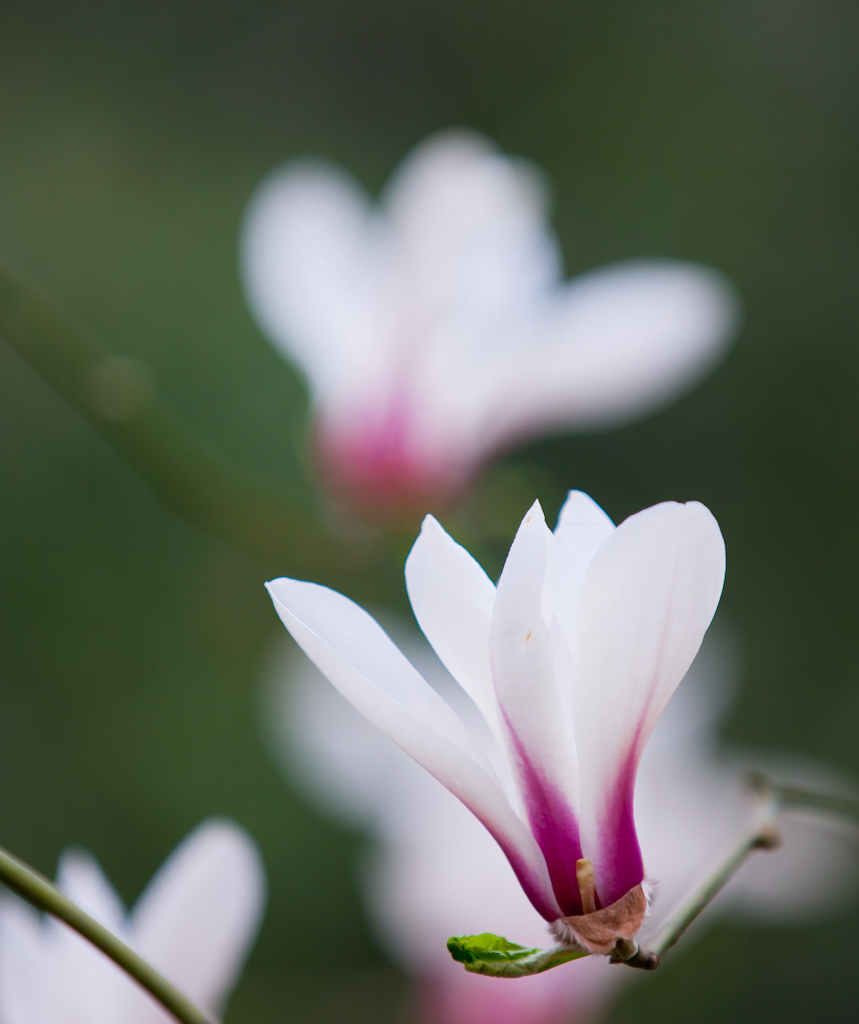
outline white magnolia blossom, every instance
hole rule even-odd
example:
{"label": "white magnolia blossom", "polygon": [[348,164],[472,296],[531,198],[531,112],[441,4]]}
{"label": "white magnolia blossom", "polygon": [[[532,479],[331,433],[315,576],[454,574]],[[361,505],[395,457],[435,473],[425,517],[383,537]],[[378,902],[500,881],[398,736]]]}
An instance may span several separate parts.
{"label": "white magnolia blossom", "polygon": [[548,226],[547,183],[529,162],[502,155],[488,140],[473,132],[449,131],[432,136],[413,150],[396,170],[376,207],[350,175],[322,161],[298,161],[276,170],[261,184],[248,209],[241,240],[242,275],[250,307],[266,336],[302,370],[310,385],[319,466],[335,491],[355,502],[376,508],[433,507],[458,493],[483,463],[501,449],[544,432],[615,425],[656,408],[696,382],[722,356],[736,321],[736,299],[726,280],[716,271],[687,261],[646,259],[616,263],[564,281],[560,246]]}
{"label": "white magnolia blossom", "polygon": [[[376,932],[393,959],[415,979],[419,1018],[429,1024],[576,1024],[596,1016],[640,972],[617,969],[598,956],[511,984],[471,974],[451,959],[444,944],[451,934],[493,932],[529,946],[546,942],[545,924],[525,897],[502,852],[471,813],[325,683],[312,665],[291,650],[277,653],[266,678],[265,722],[275,753],[288,775],[329,813],[348,824],[369,830],[376,839],[360,880]],[[723,637],[707,642],[653,732],[640,766],[636,798],[636,822],[646,852],[649,877],[657,881],[658,895],[644,930],[645,943],[729,850],[754,814],[741,770],[764,764],[780,778],[832,790],[839,782],[794,759],[762,762],[759,754],[719,752],[715,729],[731,698],[737,669],[733,646]],[[855,851],[847,831],[823,819],[794,814],[783,821],[784,845],[750,859],[692,930],[713,922],[720,912],[772,924],[815,920],[842,907],[855,886]],[[454,698],[458,687],[419,637],[401,630],[398,640],[437,691]]]}
{"label": "white magnolia blossom", "polygon": [[[258,931],[265,900],[265,874],[257,847],[245,831],[227,820],[209,819],[192,832],[166,860],[129,913],[94,858],[83,850],[69,850],[60,859],[56,882],[66,895],[129,945],[201,1009],[217,1015],[234,985]],[[65,925],[10,896],[0,901],[0,1024],[175,1024],[172,1017],[109,959]]]}
{"label": "white magnolia blossom", "polygon": [[645,869],[632,811],[636,773],[649,735],[696,654],[716,608],[724,579],[724,544],[714,516],[700,503],[663,503],[631,517],[617,527],[589,497],[574,490],[563,506],[555,533],[550,532],[537,502],[522,521],[496,588],[475,560],[428,516],[406,563],[406,583],[415,617],[437,655],[475,707],[467,722],[432,688],[369,615],[344,596],[318,585],[282,578],[267,585],[279,615],[300,646],[347,699],[467,806],[499,843],[530,902],[559,937],[597,953],[609,953],[617,940],[637,934],[646,913]]}

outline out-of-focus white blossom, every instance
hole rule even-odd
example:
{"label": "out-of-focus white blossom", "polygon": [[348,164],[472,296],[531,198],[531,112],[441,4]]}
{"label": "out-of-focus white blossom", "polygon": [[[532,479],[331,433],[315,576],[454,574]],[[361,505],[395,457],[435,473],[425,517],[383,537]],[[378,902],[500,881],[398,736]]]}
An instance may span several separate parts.
{"label": "out-of-focus white blossom", "polygon": [[[227,820],[212,819],[203,823],[178,846],[154,877],[129,913],[94,858],[83,850],[67,850],[60,859],[56,882],[66,895],[124,941],[202,1009],[217,1015],[234,985],[258,931],[265,900],[265,874],[257,847],[245,831]],[[172,1017],[117,966],[67,926],[8,895],[0,904],[0,1024],[175,1024]]]}
{"label": "out-of-focus white blossom", "polygon": [[503,155],[481,135],[460,130],[435,134],[414,149],[395,172],[376,207],[348,173],[320,161],[298,161],[274,171],[259,187],[246,214],[241,243],[242,274],[249,305],[266,336],[307,376],[314,410],[317,460],[333,493],[377,514],[438,508],[461,492],[482,464],[502,449],[542,433],[615,425],[659,407],[700,379],[721,356],[736,324],[736,302],[732,289],[717,271],[685,261],[648,259],[616,263],[564,281],[559,244],[549,229],[547,183],[529,162]]}
{"label": "out-of-focus white blossom", "polygon": [[[371,857],[363,862],[362,886],[375,931],[390,954],[413,977],[420,1019],[428,1024],[573,1024],[597,1017],[626,984],[643,976],[593,956],[540,975],[511,982],[469,974],[449,957],[445,944],[449,935],[490,931],[526,945],[546,945],[546,924],[529,904],[500,849],[470,813],[328,685],[314,667],[291,649],[279,649],[266,677],[266,723],[276,756],[287,774],[331,816],[374,835]],[[832,774],[792,759],[720,752],[715,729],[731,698],[736,668],[732,644],[708,641],[651,736],[638,774],[636,824],[647,854],[647,872],[659,888],[644,933],[645,943],[722,858],[748,825],[752,810],[741,776],[747,766],[766,767],[782,780],[832,789]],[[855,842],[848,831],[818,818],[794,814],[783,818],[785,841],[779,850],[755,855],[692,928],[692,937],[724,913],[770,924],[812,921],[834,913],[855,890]],[[418,635],[401,627],[394,635],[411,660],[443,695],[456,697],[457,686]]]}

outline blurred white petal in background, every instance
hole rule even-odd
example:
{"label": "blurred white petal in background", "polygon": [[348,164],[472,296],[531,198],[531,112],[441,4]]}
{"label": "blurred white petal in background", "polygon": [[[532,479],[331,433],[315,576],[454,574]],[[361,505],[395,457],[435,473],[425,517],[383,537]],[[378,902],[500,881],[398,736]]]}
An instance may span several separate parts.
{"label": "blurred white petal in background", "polygon": [[[551,941],[545,922],[530,905],[498,845],[468,810],[342,698],[292,644],[279,648],[265,674],[265,721],[272,747],[284,771],[316,803],[337,819],[368,831],[375,839],[360,878],[372,924],[386,950],[412,977],[416,1013],[425,1024],[568,1024],[598,1018],[622,987],[642,974],[610,965],[604,957],[590,957],[534,977],[509,981],[469,974],[449,957],[445,942],[450,935],[490,931],[526,945],[547,946]],[[636,792],[636,822],[646,855],[648,877],[657,883],[656,900],[642,936],[644,943],[721,860],[752,819],[752,808],[741,778],[748,766],[769,768],[779,780],[833,790],[844,786],[830,771],[792,759],[720,752],[715,730],[733,694],[737,672],[735,645],[722,634],[707,642],[654,730],[641,764]],[[692,928],[692,936],[724,912],[772,924],[811,921],[836,913],[856,891],[855,834],[820,817],[787,817],[782,848],[754,856]],[[446,696],[458,688],[418,633],[389,622],[385,625],[416,667]]]}
{"label": "blurred white petal in background", "polygon": [[307,377],[314,411],[317,463],[332,492],[359,507],[389,513],[405,508],[427,511],[455,498],[488,459],[506,447],[541,434],[615,425],[660,407],[700,379],[722,356],[738,321],[736,296],[724,277],[710,268],[679,260],[651,259],[616,263],[565,281],[558,242],[548,227],[549,193],[542,175],[528,162],[501,154],[490,141],[473,131],[453,130],[433,135],[415,148],[395,171],[376,207],[348,173],[320,161],[296,161],[274,171],[261,184],[248,207],[241,238],[242,277],[250,307],[264,333]]}
{"label": "blurred white petal in background", "polygon": [[[237,980],[258,931],[264,907],[266,890],[264,868],[255,842],[238,826],[226,820],[209,819],[196,828],[167,859],[128,914],[94,857],[82,850],[67,850],[60,859],[57,884],[76,903],[121,938],[202,1009],[217,1015]],[[16,898],[7,895],[0,904],[0,1024],[173,1024],[173,1018],[111,961],[65,925],[40,914]]]}

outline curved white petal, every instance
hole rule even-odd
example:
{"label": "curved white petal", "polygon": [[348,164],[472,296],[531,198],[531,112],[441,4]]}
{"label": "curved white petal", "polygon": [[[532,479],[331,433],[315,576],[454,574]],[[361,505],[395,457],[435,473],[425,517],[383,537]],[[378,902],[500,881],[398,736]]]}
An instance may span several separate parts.
{"label": "curved white petal", "polygon": [[266,584],[281,620],[308,656],[350,702],[473,811],[498,840],[541,913],[550,917],[559,915],[543,859],[530,832],[512,809],[497,779],[458,718],[410,664],[375,621],[355,603],[334,591],[309,583],[282,578]]}
{"label": "curved white petal", "polygon": [[[131,913],[131,924],[139,952],[193,1001],[213,1012],[219,1010],[236,980],[258,930],[265,899],[265,875],[258,849],[245,830],[227,820],[211,819],[200,825],[177,847],[146,888]],[[149,1013],[139,1019],[149,1021]]]}
{"label": "curved white petal", "polygon": [[55,999],[55,980],[51,975],[51,960],[44,948],[40,931],[40,915],[21,901],[7,894],[0,897],[0,1024],[43,1024],[46,1020],[60,1024],[73,1024],[69,1014]]}
{"label": "curved white petal", "polygon": [[549,429],[600,427],[619,423],[654,409],[696,382],[721,357],[737,323],[739,302],[725,277],[710,268],[680,261],[650,260],[621,263],[581,275],[565,286],[540,322],[533,322],[498,370],[485,413],[484,446],[490,448]]}
{"label": "curved white petal", "polygon": [[495,586],[475,559],[449,536],[434,517],[428,515],[423,522],[420,533],[406,561],[405,574],[408,596],[418,624],[441,661],[475,703],[500,743],[502,734],[489,659],[490,620],[495,598]]}
{"label": "curved white petal", "polygon": [[545,855],[556,895],[566,914],[581,912],[575,872],[576,860],[581,856],[577,815],[578,799],[575,748],[567,710],[557,678],[557,668],[566,669],[568,657],[562,637],[552,628],[554,591],[556,586],[554,539],[546,525],[540,505],[536,502],[521,524],[507,558],[498,585],[490,630],[490,657],[494,683],[507,734],[510,760],[533,833]]}
{"label": "curved white petal", "polygon": [[724,576],[724,544],[716,521],[704,505],[663,503],[629,518],[600,546],[586,573],[579,605],[575,650],[574,717],[581,779],[583,847],[594,862],[605,899],[616,899],[641,878],[629,884],[629,877],[641,868],[632,818],[632,797],[635,775],[645,742],[670,697],[691,664],[719,602]]}
{"label": "curved white petal", "polygon": [[270,174],[259,187],[246,213],[241,240],[241,271],[248,301],[263,331],[276,346],[302,366],[317,398],[343,386],[357,398],[364,387],[390,375],[392,307],[383,234],[370,209],[369,200],[351,176],[324,163],[307,161],[289,165]]}
{"label": "curved white petal", "polygon": [[[75,932],[54,918],[48,916],[42,923],[43,950],[50,958],[51,983],[55,989],[55,999],[71,1020],[85,1020],[97,1024],[111,1024],[116,1018],[121,1001],[127,996],[140,999],[145,998],[135,983],[115,964]],[[57,875],[57,884],[70,898],[114,933],[130,942],[126,929],[125,907],[95,858],[85,850],[72,849],[64,852],[60,858]]]}
{"label": "curved white petal", "polygon": [[[554,538],[548,529],[539,503],[535,502],[523,521],[512,544],[499,581],[490,629],[490,655],[494,684],[507,731],[514,737],[514,761],[526,758],[530,766],[526,771],[537,770],[541,776],[558,786],[574,807],[576,802],[574,749],[566,728],[566,718],[555,673],[555,657],[551,634],[554,594]],[[527,787],[520,775],[520,783]]]}
{"label": "curved white petal", "polygon": [[403,160],[386,188],[383,201],[401,255],[404,288],[424,325],[439,316],[459,324],[464,336],[475,336],[474,326],[503,321],[505,316],[529,306],[557,278],[560,266],[557,244],[546,228],[547,189],[541,175],[528,163],[502,155],[489,140],[475,132],[457,130],[440,132],[421,143]]}
{"label": "curved white petal", "polygon": [[554,613],[564,634],[568,647],[572,652],[575,639],[575,623],[581,589],[586,571],[596,551],[615,529],[614,523],[596,502],[583,492],[571,489],[560,511],[554,534],[558,565],[558,586],[554,604]]}
{"label": "curved white petal", "polygon": [[330,588],[282,577],[266,584],[279,616],[295,640],[333,684],[375,724],[390,736],[393,728],[399,735],[408,721],[413,720],[423,733],[430,732],[458,746],[478,762],[481,756],[462,722],[448,705],[427,683],[374,619],[354,602]]}

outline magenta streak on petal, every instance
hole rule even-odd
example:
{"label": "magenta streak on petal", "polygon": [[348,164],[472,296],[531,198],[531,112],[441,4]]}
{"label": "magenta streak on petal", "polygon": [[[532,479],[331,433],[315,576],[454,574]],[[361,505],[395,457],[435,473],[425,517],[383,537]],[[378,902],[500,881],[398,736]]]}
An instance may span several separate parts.
{"label": "magenta streak on petal", "polygon": [[554,892],[564,915],[581,914],[583,910],[576,874],[576,861],[583,857],[578,820],[565,797],[532,762],[519,738],[504,716],[517,759],[517,772],[532,832],[545,857]]}
{"label": "magenta streak on petal", "polygon": [[461,453],[431,448],[415,437],[413,416],[407,394],[397,396],[381,411],[377,408],[351,422],[332,428],[323,422],[318,424],[316,446],[323,474],[334,492],[356,504],[373,509],[424,509],[428,501],[436,507],[448,501],[464,486],[466,473]]}
{"label": "magenta streak on petal", "polygon": [[639,745],[640,726],[636,732],[627,754],[620,766],[610,794],[607,799],[604,812],[600,817],[600,843],[599,882],[600,894],[603,905],[607,905],[619,899],[644,879],[644,866],[634,820],[634,792],[636,775],[643,745]]}

